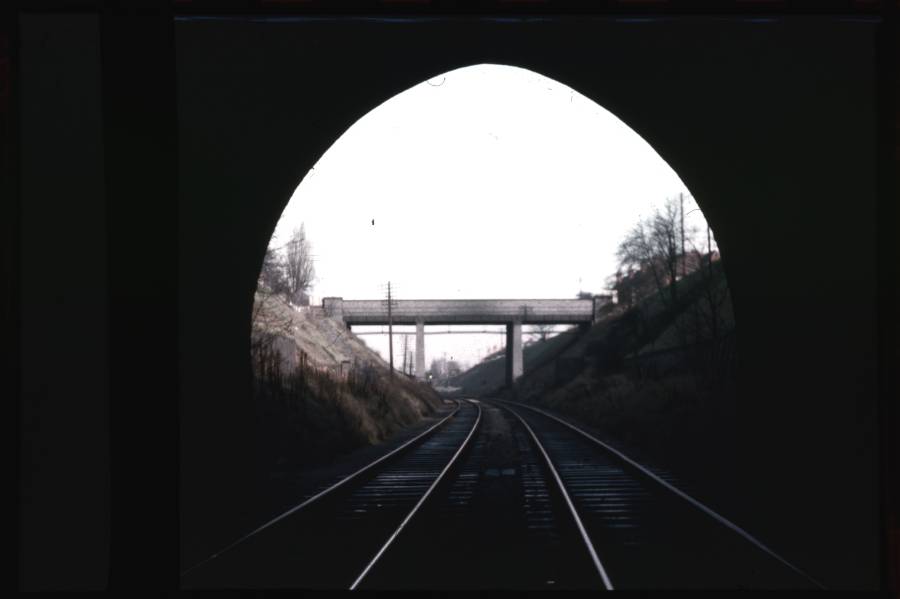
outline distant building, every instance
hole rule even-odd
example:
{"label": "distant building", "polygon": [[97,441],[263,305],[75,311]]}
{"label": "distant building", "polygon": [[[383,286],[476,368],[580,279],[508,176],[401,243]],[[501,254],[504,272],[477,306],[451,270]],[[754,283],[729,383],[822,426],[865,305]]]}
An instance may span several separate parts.
{"label": "distant building", "polygon": [[[617,273],[613,290],[616,296],[617,303],[631,305],[653,293],[657,290],[657,284],[668,286],[672,282],[661,259],[655,269],[659,279],[658,283],[650,266],[646,264],[642,268],[624,273]],[[693,250],[677,258],[676,280],[680,280],[683,276],[688,275],[705,266],[710,258],[714,263],[720,259],[719,253],[715,250],[711,255]]]}
{"label": "distant building", "polygon": [[652,293],[656,288],[656,284],[649,268],[644,268],[631,271],[624,274],[617,273],[616,281],[613,287],[619,304],[630,306]]}
{"label": "distant building", "polygon": [[[690,274],[707,265],[710,255],[706,253],[702,253],[693,249],[685,255],[679,257],[677,268],[678,275],[677,279],[681,278],[683,273]],[[718,261],[720,257],[718,251],[713,251],[711,257],[712,262]]]}
{"label": "distant building", "polygon": [[[703,256],[695,249],[677,257],[676,270],[677,273],[676,280],[680,280],[684,276],[692,273],[698,269],[703,263]],[[669,282],[667,278],[666,283]]]}

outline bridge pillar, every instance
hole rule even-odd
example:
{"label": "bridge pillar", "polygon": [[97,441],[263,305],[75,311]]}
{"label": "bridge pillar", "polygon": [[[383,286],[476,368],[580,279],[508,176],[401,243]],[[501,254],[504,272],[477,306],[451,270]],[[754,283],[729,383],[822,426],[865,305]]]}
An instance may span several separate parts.
{"label": "bridge pillar", "polygon": [[415,357],[416,379],[425,380],[425,346],[424,321],[418,320],[416,322],[416,342]]}
{"label": "bridge pillar", "polygon": [[322,299],[323,310],[327,316],[336,320],[342,321],[344,320],[343,309],[343,299],[340,297],[327,297]]}
{"label": "bridge pillar", "polygon": [[516,380],[522,376],[523,372],[522,335],[522,324],[520,320],[507,324],[506,339],[506,379],[507,385],[512,385]]}

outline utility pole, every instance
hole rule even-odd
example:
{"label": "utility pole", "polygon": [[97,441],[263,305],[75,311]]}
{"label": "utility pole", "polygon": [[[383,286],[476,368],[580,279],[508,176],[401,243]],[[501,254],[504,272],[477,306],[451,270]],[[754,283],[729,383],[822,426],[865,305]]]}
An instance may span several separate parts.
{"label": "utility pole", "polygon": [[389,331],[389,353],[390,375],[392,378],[394,374],[393,359],[393,351],[392,328],[392,302],[390,280],[388,283],[388,309]]}

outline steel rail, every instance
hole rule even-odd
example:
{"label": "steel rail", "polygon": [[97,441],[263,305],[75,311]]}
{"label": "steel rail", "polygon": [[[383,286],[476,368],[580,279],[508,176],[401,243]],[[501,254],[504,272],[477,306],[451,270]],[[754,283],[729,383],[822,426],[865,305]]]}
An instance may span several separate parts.
{"label": "steel rail", "polygon": [[418,441],[432,433],[448,421],[459,412],[461,405],[458,400],[453,400],[457,404],[455,409],[448,415],[427,429],[388,453],[382,456],[290,509],[261,525],[230,544],[221,550],[211,555],[200,562],[183,571],[179,577],[183,577],[200,567],[208,563],[252,537],[331,493],[381,463],[396,455]]}
{"label": "steel rail", "polygon": [[764,552],[823,590],[828,588],[807,573],[789,562],[745,530],[662,478],[647,468],[616,449],[587,432],[561,418],[544,410],[518,402],[498,399],[496,401],[507,403],[531,410],[555,421],[567,427],[598,445],[651,480],[665,488],[719,523],[728,528]]}
{"label": "steel rail", "polygon": [[478,410],[475,422],[468,434],[454,454],[429,487],[393,533],[359,575],[349,588],[349,590],[356,590],[359,585],[415,515],[457,460],[469,443],[480,423],[482,412],[480,405],[470,402]]}
{"label": "steel rail", "polygon": [[549,455],[529,424],[514,410],[506,406],[499,406],[515,416],[523,425],[531,437],[535,445],[543,456],[549,469],[553,476],[573,518],[597,571],[602,580],[606,590],[614,590],[613,585],[594,547],[591,539],[570,497],[566,488]]}

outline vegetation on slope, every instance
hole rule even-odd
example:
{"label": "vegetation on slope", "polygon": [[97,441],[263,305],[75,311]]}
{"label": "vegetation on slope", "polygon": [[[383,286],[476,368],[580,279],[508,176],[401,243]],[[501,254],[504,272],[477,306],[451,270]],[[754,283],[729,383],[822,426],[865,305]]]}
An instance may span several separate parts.
{"label": "vegetation on slope", "polygon": [[[460,388],[462,393],[467,395],[484,397],[497,394],[505,384],[506,370],[505,350],[501,349],[483,359],[480,363],[450,379],[449,385]],[[574,330],[569,330],[543,340],[525,344],[523,348],[523,367],[526,372],[531,372],[535,370],[548,359],[553,359],[573,341],[577,338],[578,333]]]}
{"label": "vegetation on slope", "polygon": [[720,481],[727,476],[733,453],[733,428],[736,400],[734,319],[721,262],[713,262],[710,268],[700,269],[678,281],[678,302],[672,303],[653,293],[628,306],[616,304],[587,331],[567,333],[530,346],[532,356],[540,355],[542,364],[526,367],[524,376],[511,388],[504,387],[504,359],[482,362],[457,378],[463,393],[485,397],[504,397],[549,408],[598,431],[609,441],[645,461],[673,471],[702,485],[704,477]]}
{"label": "vegetation on slope", "polygon": [[323,464],[362,446],[378,443],[433,412],[441,400],[430,387],[397,373],[392,378],[387,364],[340,324],[324,316],[317,307],[296,309],[278,295],[257,294],[254,309],[251,353],[253,361],[255,402],[258,407],[260,439],[260,460],[265,470],[286,470]]}

